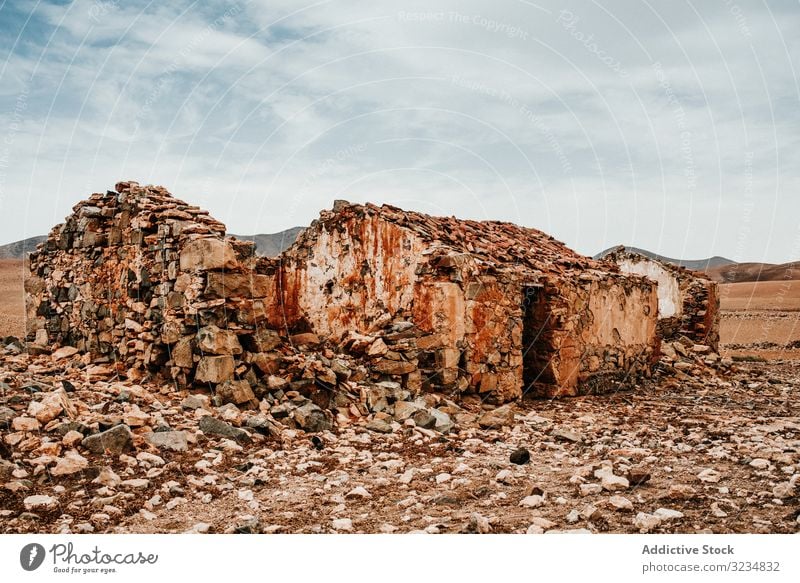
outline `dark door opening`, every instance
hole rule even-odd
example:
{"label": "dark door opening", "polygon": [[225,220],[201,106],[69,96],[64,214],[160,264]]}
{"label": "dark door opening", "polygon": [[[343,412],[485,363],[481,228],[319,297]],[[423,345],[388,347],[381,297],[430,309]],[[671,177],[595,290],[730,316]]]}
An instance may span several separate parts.
{"label": "dark door opening", "polygon": [[549,365],[552,352],[551,342],[549,331],[550,313],[547,305],[543,286],[538,284],[523,285],[522,292],[523,328],[522,333],[523,393],[538,394],[537,386],[555,384],[552,369]]}

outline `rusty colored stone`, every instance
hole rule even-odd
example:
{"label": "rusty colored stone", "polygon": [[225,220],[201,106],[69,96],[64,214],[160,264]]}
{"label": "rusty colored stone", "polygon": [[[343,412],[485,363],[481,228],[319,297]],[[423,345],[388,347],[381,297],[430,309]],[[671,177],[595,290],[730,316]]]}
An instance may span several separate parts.
{"label": "rusty colored stone", "polygon": [[232,379],[234,372],[234,360],[232,356],[224,355],[226,356],[205,356],[200,359],[195,375],[195,380],[199,382],[221,383]]}

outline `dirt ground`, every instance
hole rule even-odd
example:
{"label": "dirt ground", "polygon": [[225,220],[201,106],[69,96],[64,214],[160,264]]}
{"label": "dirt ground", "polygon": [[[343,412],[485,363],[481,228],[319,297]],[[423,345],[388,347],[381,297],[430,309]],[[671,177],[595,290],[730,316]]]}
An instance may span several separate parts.
{"label": "dirt ground", "polygon": [[782,281],[749,283],[724,284],[720,286],[721,306],[720,332],[724,353],[734,356],[749,356],[770,359],[800,358],[800,281],[795,280]]}
{"label": "dirt ground", "polygon": [[23,261],[19,260],[0,260],[0,336],[14,336],[21,337],[24,333]]}

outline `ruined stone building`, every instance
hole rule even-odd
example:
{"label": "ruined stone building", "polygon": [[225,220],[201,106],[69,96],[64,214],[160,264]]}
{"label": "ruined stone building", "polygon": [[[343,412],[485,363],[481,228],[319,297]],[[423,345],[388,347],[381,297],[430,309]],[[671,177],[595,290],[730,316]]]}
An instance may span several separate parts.
{"label": "ruined stone building", "polygon": [[117,183],[115,192],[96,194],[77,204],[65,222],[53,228],[46,241],[29,257],[30,275],[25,281],[28,336],[40,345],[68,345],[90,354],[95,362],[112,362],[122,374],[139,378],[155,370],[183,385],[192,382],[223,383],[233,379],[237,361],[243,351],[242,344],[259,344],[261,339],[247,313],[238,311],[239,304],[254,296],[271,294],[270,280],[255,273],[257,262],[253,244],[225,237],[225,226],[200,209],[172,197],[163,187],[140,187],[136,182]]}
{"label": "ruined stone building", "polygon": [[542,232],[508,223],[434,217],[389,206],[355,205],[339,202],[332,211],[325,211],[280,258],[276,276],[279,303],[270,324],[290,328],[305,327],[333,339],[349,330],[376,331],[395,319],[413,323],[417,332],[408,376],[422,376],[426,383],[447,389],[496,395],[499,400],[514,399],[529,389],[539,395],[572,395],[630,383],[648,372],[657,346],[655,331],[657,309],[656,286],[645,278],[621,274],[577,253]]}
{"label": "ruined stone building", "polygon": [[719,345],[719,301],[718,284],[704,274],[649,257],[628,249],[620,245],[606,253],[603,258],[617,265],[622,272],[645,276],[658,283],[658,296],[659,316],[658,329],[660,337],[664,340],[674,340],[682,334],[698,344],[710,346],[717,352]]}
{"label": "ruined stone building", "polygon": [[[122,181],[114,191],[94,195],[74,207],[74,211],[30,257],[30,276],[26,282],[29,339],[46,346],[71,345],[133,379],[156,375],[181,386],[202,384],[247,402],[254,386],[277,382],[300,339],[326,347],[314,371],[301,370],[290,387],[335,386],[349,378],[372,382],[391,381],[413,394],[422,391],[476,393],[493,402],[509,401],[527,392],[541,396],[572,395],[631,385],[648,375],[658,349],[658,300],[656,283],[644,277],[622,273],[613,266],[580,255],[541,232],[508,223],[433,217],[388,206],[337,204],[308,227],[291,247],[277,258],[257,257],[253,244],[226,237],[224,225],[210,217],[207,212],[172,197],[164,188]],[[361,375],[332,368],[331,351],[359,358]]]}

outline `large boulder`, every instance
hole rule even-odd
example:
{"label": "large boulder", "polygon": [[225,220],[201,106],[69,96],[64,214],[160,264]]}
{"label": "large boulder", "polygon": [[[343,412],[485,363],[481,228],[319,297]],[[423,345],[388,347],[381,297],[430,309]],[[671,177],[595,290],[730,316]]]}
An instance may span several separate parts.
{"label": "large boulder", "polygon": [[210,296],[224,298],[234,297],[239,298],[263,298],[268,296],[271,290],[271,278],[267,275],[243,273],[209,273],[205,293]]}
{"label": "large boulder", "polygon": [[231,403],[235,405],[239,405],[256,400],[256,398],[249,383],[245,380],[229,380],[220,385],[216,389],[216,394],[222,399],[223,403]]}
{"label": "large boulder", "polygon": [[214,325],[210,325],[200,329],[197,334],[198,348],[203,353],[217,355],[237,355],[242,353],[242,349],[237,336],[234,332],[222,329]]}
{"label": "large boulder", "polygon": [[200,359],[195,375],[196,382],[208,382],[217,384],[222,383],[233,378],[235,366],[233,357],[229,355],[224,355],[220,356],[205,356]]}
{"label": "large boulder", "polygon": [[188,242],[180,252],[180,269],[185,272],[198,271],[225,270],[235,269],[238,265],[233,247],[225,240],[212,237],[196,239]]}
{"label": "large boulder", "polygon": [[514,424],[515,416],[513,405],[508,404],[489,411],[480,416],[478,420],[479,425],[485,429],[500,429],[504,426],[511,426]]}
{"label": "large boulder", "polygon": [[309,432],[319,432],[331,429],[331,422],[329,418],[323,410],[312,402],[309,402],[294,411],[294,419],[301,428]]}
{"label": "large boulder", "polygon": [[108,452],[114,454],[120,454],[130,447],[132,440],[132,434],[130,428],[126,425],[117,425],[106,431],[85,437],[82,442],[82,446],[94,453],[101,454]]}

